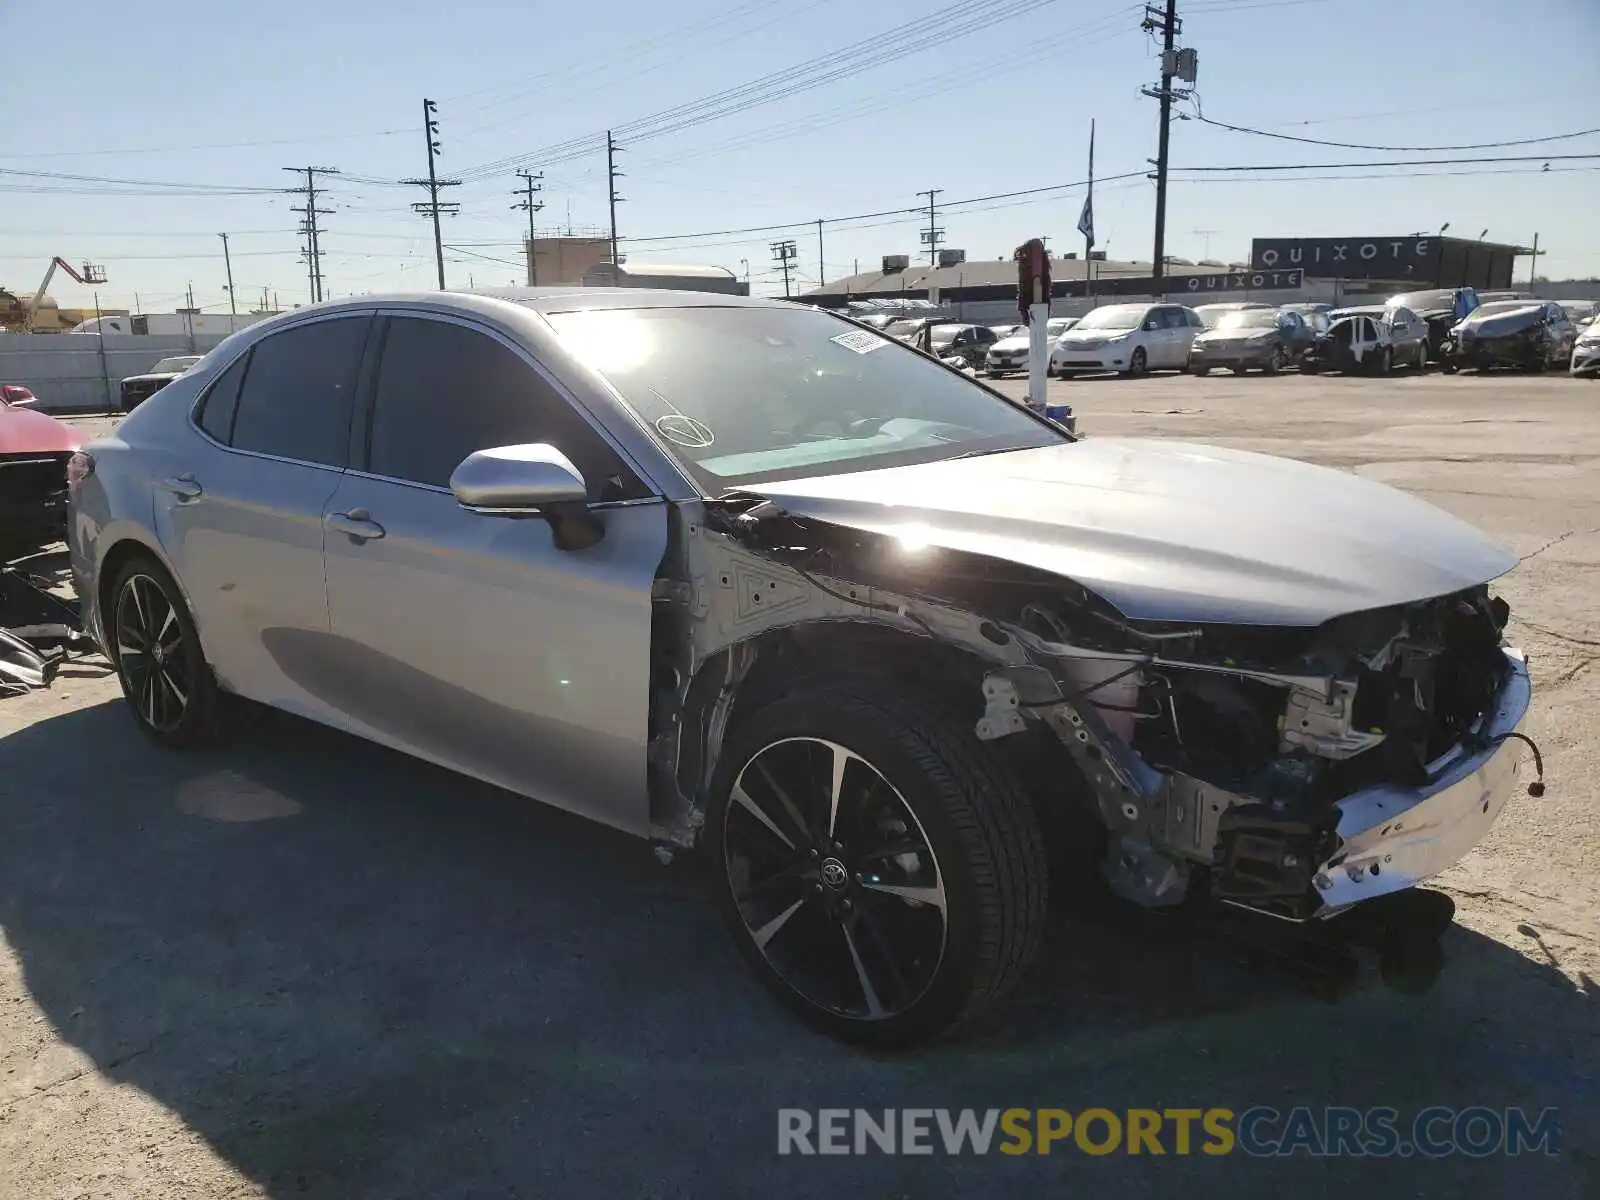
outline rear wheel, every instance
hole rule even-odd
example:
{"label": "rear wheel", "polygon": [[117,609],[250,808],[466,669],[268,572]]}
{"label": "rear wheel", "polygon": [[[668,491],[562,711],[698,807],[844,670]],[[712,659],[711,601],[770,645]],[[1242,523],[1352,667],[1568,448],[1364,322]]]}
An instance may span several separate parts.
{"label": "rear wheel", "polygon": [[846,1041],[883,1046],[909,1045],[938,1035],[987,1008],[1017,982],[1036,953],[1044,921],[1047,866],[1035,812],[1022,788],[969,731],[874,683],[848,681],[807,688],[759,710],[734,733],[719,765],[707,831],[718,864],[724,908],[743,953],[767,988],[810,1025]]}
{"label": "rear wheel", "polygon": [[213,743],[224,733],[227,717],[245,707],[220,691],[205,656],[194,623],[178,586],[154,559],[142,555],[126,562],[113,583],[104,622],[108,643],[107,652],[117,670],[126,703],[143,733],[165,746],[184,747]]}
{"label": "rear wheel", "polygon": [[1425,371],[1429,360],[1428,347],[1425,342],[1419,344],[1416,355],[1415,366],[1416,370],[1420,373]]}

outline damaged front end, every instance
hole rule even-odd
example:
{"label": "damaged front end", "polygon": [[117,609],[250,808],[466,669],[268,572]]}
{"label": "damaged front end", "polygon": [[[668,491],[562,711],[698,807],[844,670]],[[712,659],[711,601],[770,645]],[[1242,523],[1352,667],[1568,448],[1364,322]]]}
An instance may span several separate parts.
{"label": "damaged front end", "polygon": [[935,688],[971,714],[977,737],[1002,754],[1027,743],[1036,807],[1087,813],[1106,833],[1102,872],[1116,893],[1151,908],[1210,898],[1296,921],[1331,915],[1358,902],[1411,886],[1453,864],[1482,838],[1517,784],[1519,731],[1531,699],[1522,655],[1502,645],[1508,607],[1481,584],[1435,598],[1340,616],[1313,627],[1133,621],[1093,593],[1046,571],[973,553],[934,547],[790,513],[768,498],[727,497],[685,514],[658,589],[659,647],[655,712],[656,836],[663,849],[694,843],[724,731],[767,662],[784,661],[764,685],[782,690],[796,670],[825,670],[830,653],[850,668],[866,643],[842,635],[845,628],[871,627],[900,647],[885,665],[919,692]]}

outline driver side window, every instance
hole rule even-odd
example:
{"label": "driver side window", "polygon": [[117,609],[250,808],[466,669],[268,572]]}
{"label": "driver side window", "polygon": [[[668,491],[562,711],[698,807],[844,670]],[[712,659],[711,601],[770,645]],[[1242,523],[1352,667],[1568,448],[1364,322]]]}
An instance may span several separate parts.
{"label": "driver side window", "polygon": [[472,452],[498,446],[532,443],[550,443],[568,457],[588,482],[590,502],[638,498],[649,494],[608,443],[546,378],[505,344],[482,332],[447,321],[395,316],[387,320],[367,436],[366,469],[377,476],[446,488],[457,465]]}

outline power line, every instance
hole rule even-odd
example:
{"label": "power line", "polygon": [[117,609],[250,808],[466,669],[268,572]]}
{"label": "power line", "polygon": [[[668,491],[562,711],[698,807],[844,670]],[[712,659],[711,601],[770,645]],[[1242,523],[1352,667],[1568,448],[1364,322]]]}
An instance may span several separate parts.
{"label": "power line", "polygon": [[[964,28],[975,22],[992,24],[1056,2],[1051,0],[969,0],[914,19],[878,35],[758,78],[615,127],[613,132],[631,141],[657,137],[772,102],[887,63],[948,40],[946,21],[959,20]],[[534,159],[549,165],[592,153],[601,135],[590,134],[468,169],[462,177],[472,179],[489,177],[518,162]]]}
{"label": "power line", "polygon": [[1200,166],[1175,169],[1191,172],[1242,172],[1247,171],[1270,172],[1399,166],[1456,165],[1513,162],[1534,162],[1583,161],[1600,159],[1600,153],[1585,154],[1497,156],[1437,159],[1373,161],[1347,163],[1262,164],[1225,166]]}
{"label": "power line", "polygon": [[101,156],[128,156],[138,154],[165,154],[206,150],[252,148],[283,145],[299,145],[327,141],[363,139],[398,135],[409,131],[397,129],[387,129],[355,133],[313,135],[300,137],[213,143],[186,143],[175,145],[131,148],[124,147],[84,150],[14,153],[8,152],[0,153],[0,159],[26,159],[71,158]]}
{"label": "power line", "polygon": [[1538,137],[1477,143],[1430,146],[1405,145],[1401,146],[1343,142],[1279,133],[1217,121],[1198,113],[1182,115],[1181,119],[1198,121],[1207,125],[1235,132],[1290,142],[1335,148],[1354,149],[1393,153],[1403,152],[1440,153],[1469,150],[1520,147],[1574,139],[1600,134],[1600,127]]}

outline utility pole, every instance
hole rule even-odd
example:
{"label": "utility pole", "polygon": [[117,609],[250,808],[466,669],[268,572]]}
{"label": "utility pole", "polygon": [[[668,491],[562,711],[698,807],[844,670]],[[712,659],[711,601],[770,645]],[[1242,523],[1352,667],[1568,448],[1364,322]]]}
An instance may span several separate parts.
{"label": "utility pole", "polygon": [[785,240],[769,244],[774,260],[782,266],[784,281],[784,292],[785,298],[791,298],[791,266],[799,256],[795,240]]}
{"label": "utility pole", "polygon": [[441,291],[446,288],[440,220],[441,213],[453,216],[459,212],[459,204],[454,202],[440,203],[439,188],[459,186],[461,180],[437,179],[436,157],[442,153],[437,136],[439,125],[433,116],[437,111],[437,105],[430,98],[423,101],[424,109],[424,128],[428,157],[428,175],[426,179],[418,178],[402,180],[401,183],[426,187],[429,193],[428,201],[413,203],[412,209],[419,214],[431,216],[435,243],[438,287]]}
{"label": "utility pole", "polygon": [[231,257],[229,251],[228,236],[226,232],[219,235],[222,240],[230,305],[230,315],[237,315],[237,311],[233,280],[231,269]]}
{"label": "utility pole", "polygon": [[1177,50],[1175,42],[1183,27],[1177,13],[1177,0],[1164,0],[1164,9],[1147,2],[1141,27],[1148,33],[1162,34],[1162,70],[1159,88],[1142,88],[1142,95],[1159,100],[1160,105],[1158,155],[1155,161],[1156,201],[1152,273],[1158,285],[1165,275],[1165,239],[1170,133],[1172,101],[1177,96],[1188,97],[1189,90],[1173,90],[1174,77],[1191,84],[1197,76],[1197,58],[1193,50]]}
{"label": "utility pole", "polygon": [[524,181],[525,198],[510,207],[528,212],[527,266],[527,279],[529,286],[537,286],[537,265],[534,247],[535,233],[535,214],[544,207],[543,202],[534,200],[535,193],[542,191],[543,171],[536,174],[523,170],[516,173]]}
{"label": "utility pole", "polygon": [[921,239],[928,247],[931,265],[937,265],[937,248],[944,235],[944,229],[936,227],[936,215],[935,198],[944,189],[931,189],[916,194],[927,197],[928,227],[922,232]]}
{"label": "utility pole", "polygon": [[751,283],[749,261],[747,258],[741,258],[740,260],[743,271],[744,282],[746,287],[746,294],[749,294],[750,284]]}
{"label": "utility pole", "polygon": [[616,205],[626,199],[617,193],[616,181],[622,174],[615,167],[615,155],[619,149],[609,129],[606,135],[607,149],[608,189],[610,224],[610,242],[611,260],[613,267],[613,282],[617,284],[621,264],[618,251],[618,239]]}
{"label": "utility pole", "polygon": [[824,221],[818,218],[816,222],[817,232],[818,275],[819,287],[826,287],[824,253],[823,230]]}
{"label": "utility pole", "polygon": [[1539,249],[1539,234],[1536,232],[1533,239],[1532,251],[1530,257],[1530,274],[1529,281],[1530,289],[1535,285],[1537,277],[1537,259],[1542,252]]}
{"label": "utility pole", "polygon": [[305,238],[305,255],[308,269],[309,300],[314,303],[323,299],[323,276],[320,260],[320,228],[317,217],[330,214],[334,210],[318,208],[317,203],[317,175],[339,175],[337,168],[309,166],[302,168],[283,168],[298,175],[304,174],[306,181],[303,187],[288,189],[291,193],[305,197],[305,206],[290,208],[303,216],[299,231]]}

